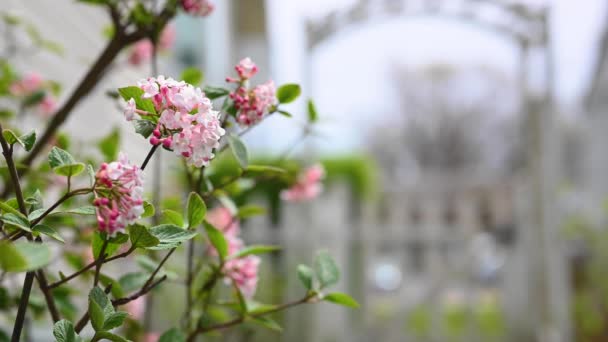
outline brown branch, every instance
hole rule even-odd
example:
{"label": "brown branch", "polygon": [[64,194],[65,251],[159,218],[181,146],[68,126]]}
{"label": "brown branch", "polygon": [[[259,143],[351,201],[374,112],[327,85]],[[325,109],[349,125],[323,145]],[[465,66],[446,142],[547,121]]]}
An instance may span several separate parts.
{"label": "brown branch", "polygon": [[155,281],[144,287],[132,295],[131,296],[112,300],[112,304],[115,306],[123,305],[128,303],[139,298],[140,297],[146,294],[158,285],[167,279],[167,275],[163,275],[163,276],[156,281]]}
{"label": "brown branch", "polygon": [[27,211],[24,200],[22,190],[20,184],[18,172],[15,165],[13,158],[13,151],[12,146],[9,145],[3,134],[4,131],[2,126],[0,123],[0,144],[2,149],[2,153],[7,164],[7,166],[10,176],[12,186],[15,191],[16,198],[20,211],[23,215],[27,216]]}
{"label": "brown branch", "polygon": [[49,312],[54,323],[61,319],[59,312],[55,304],[51,291],[48,287],[48,282],[45,274],[41,269],[36,272],[37,278],[42,292],[48,305]]}

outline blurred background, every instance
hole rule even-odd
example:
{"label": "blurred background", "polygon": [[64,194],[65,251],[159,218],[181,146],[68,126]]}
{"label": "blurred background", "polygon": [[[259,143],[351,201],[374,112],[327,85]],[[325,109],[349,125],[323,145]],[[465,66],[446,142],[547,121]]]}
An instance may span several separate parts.
{"label": "blurred background", "polygon": [[[228,341],[421,341],[581,341],[608,341],[608,114],[608,2],[598,0],[217,0],[214,14],[203,20],[180,15],[174,23],[177,35],[174,49],[160,59],[160,73],[176,77],[183,68],[194,65],[205,71],[205,84],[222,85],[237,61],[249,55],[260,67],[260,80],[271,78],[278,84],[296,82],[302,84],[304,96],[290,107],[294,120],[274,117],[245,137],[255,154],[263,156],[281,153],[297,139],[306,115],[306,98],[315,98],[320,118],[317,130],[291,152],[292,157],[311,162],[320,158],[327,170],[326,191],[318,200],[305,205],[280,204],[271,196],[258,196],[257,201],[272,208],[270,216],[243,222],[247,242],[281,244],[285,251],[265,259],[257,297],[262,302],[279,302],[303,292],[295,274],[295,265],[310,262],[317,248],[329,249],[343,269],[340,288],[360,301],[361,309],[353,311],[324,304],[293,309],[278,317],[285,330],[280,334],[243,327],[216,339]],[[28,19],[43,35],[63,45],[63,55],[30,54],[14,62],[23,70],[35,69],[68,88],[75,84],[104,44],[103,28],[109,23],[104,12],[69,0],[3,0],[0,9]],[[123,148],[132,155],[146,153],[148,148],[124,123],[121,112],[103,93],[150,75],[149,64],[130,67],[125,55],[66,125],[80,139],[100,139],[116,127],[124,131]],[[171,294],[180,289],[168,287],[154,304],[153,326],[160,331],[173,324]],[[164,184],[163,192],[171,194],[171,184]]]}

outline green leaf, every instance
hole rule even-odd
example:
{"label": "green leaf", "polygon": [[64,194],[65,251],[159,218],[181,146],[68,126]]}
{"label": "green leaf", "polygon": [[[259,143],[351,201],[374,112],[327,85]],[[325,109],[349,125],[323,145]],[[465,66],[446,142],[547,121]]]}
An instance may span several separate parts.
{"label": "green leaf", "polygon": [[4,138],[7,142],[10,145],[14,145],[12,144],[18,143],[23,146],[24,146],[24,144],[17,135],[16,133],[9,129],[4,129],[2,133]]}
{"label": "green leaf", "polygon": [[23,144],[22,144],[25,150],[29,152],[33,147],[36,141],[36,132],[32,130],[31,132],[23,135],[20,138]]}
{"label": "green leaf", "polygon": [[267,165],[249,165],[245,171],[247,176],[253,175],[257,176],[258,175],[265,175],[269,174],[274,175],[286,174],[286,170],[283,169],[279,167]]}
{"label": "green leaf", "polygon": [[8,272],[20,272],[36,270],[48,264],[51,260],[51,251],[47,245],[38,243],[23,241],[19,241],[14,243],[4,242],[0,242],[0,268]]}
{"label": "green leaf", "polygon": [[60,166],[76,164],[75,159],[66,151],[62,149],[55,146],[51,150],[48,156],[49,164],[53,169]]}
{"label": "green leaf", "polygon": [[53,168],[53,170],[56,174],[68,177],[75,176],[79,174],[83,171],[85,170],[85,165],[82,163],[73,163],[75,164],[63,165]]}
{"label": "green leaf", "polygon": [[3,214],[0,218],[4,223],[15,227],[28,232],[31,232],[30,223],[27,219],[22,216],[11,213]]}
{"label": "green leaf", "polygon": [[19,216],[23,219],[27,220],[27,218],[21,212],[10,205],[8,203],[0,201],[0,210],[1,208],[4,212],[13,214]]}
{"label": "green leaf", "polygon": [[135,120],[134,119],[133,124],[135,128],[135,132],[143,136],[144,138],[148,138],[152,133],[156,126],[157,125],[153,122],[149,120]]}
{"label": "green leaf", "polygon": [[87,169],[87,173],[89,176],[89,182],[92,187],[95,182],[95,175],[96,173],[92,165],[91,164],[87,164],[86,171]]}
{"label": "green leaf", "polygon": [[96,286],[89,293],[89,306],[88,310],[92,325],[95,331],[99,331],[103,330],[104,323],[106,319],[106,315],[105,311],[108,306],[113,307],[103,290]]}
{"label": "green leaf", "polygon": [[184,225],[184,221],[181,213],[168,209],[166,209],[162,211],[162,217],[161,219],[162,223],[172,224],[181,227],[185,226]]}
{"label": "green leaf", "polygon": [[44,90],[40,90],[33,93],[29,95],[23,100],[22,105],[27,108],[38,104],[45,98],[46,94]]}
{"label": "green leaf", "polygon": [[[106,247],[105,252],[106,256],[110,256],[116,252],[122,243],[128,241],[128,236],[124,234],[120,234],[116,236],[120,239],[118,240],[113,240],[121,243],[112,243],[112,241],[109,242]],[[100,257],[101,249],[104,243],[104,239],[101,234],[96,232],[93,236],[92,246],[93,254],[96,259]],[[120,241],[124,240],[124,242]],[[126,237],[126,239],[123,238]]]}
{"label": "green leaf", "polygon": [[283,104],[292,102],[299,97],[301,93],[301,89],[299,85],[295,84],[285,84],[277,89],[277,93],[276,93],[278,102]]}
{"label": "green leaf", "polygon": [[338,282],[339,278],[339,272],[338,268],[330,254],[326,251],[320,251],[317,255],[315,259],[315,273],[320,285],[321,289],[334,284]]}
{"label": "green leaf", "polygon": [[258,317],[252,317],[250,318],[251,322],[252,322],[266,328],[274,331],[281,332],[282,330],[281,326],[275,321],[268,317],[264,316],[260,316]]}
{"label": "green leaf", "polygon": [[160,242],[159,239],[151,234],[146,227],[138,224],[133,225],[129,226],[129,235],[132,243],[134,247],[144,248],[157,246]]}
{"label": "green leaf", "polygon": [[203,78],[203,73],[197,68],[193,67],[189,67],[185,69],[184,69],[181,74],[181,80],[185,81],[185,82],[195,86],[201,83],[201,82]]}
{"label": "green leaf", "polygon": [[109,288],[107,287],[111,286],[111,292],[110,292],[114,298],[121,298],[125,296],[125,291],[117,280],[103,273],[99,273],[99,283],[105,288]]}
{"label": "green leaf", "polygon": [[323,295],[323,300],[348,307],[354,308],[358,308],[359,304],[353,298],[346,294],[338,292],[334,292],[336,293],[331,293],[324,296]]}
{"label": "green leaf", "polygon": [[158,340],[158,342],[184,342],[186,341],[186,337],[183,332],[176,328],[172,328],[163,333]]}
{"label": "green leaf", "polygon": [[244,169],[246,169],[248,164],[248,154],[247,149],[245,145],[239,137],[233,134],[228,134],[228,142],[233,154],[240,165]]}
{"label": "green leaf", "polygon": [[283,116],[290,118],[294,117],[293,116],[292,114],[284,110],[277,110],[279,111],[277,112]]}
{"label": "green leaf", "polygon": [[299,279],[306,289],[311,290],[313,289],[313,279],[314,275],[313,271],[309,266],[300,264],[302,265],[297,265],[297,274]]}
{"label": "green leaf", "polygon": [[144,208],[144,211],[141,217],[144,218],[154,216],[155,212],[155,208],[154,207],[150,202],[146,201],[145,200],[143,204]]}
{"label": "green leaf", "polygon": [[42,208],[43,204],[43,200],[41,192],[37,189],[34,193],[30,195],[25,199],[25,203],[31,206],[29,210],[37,210]]}
{"label": "green leaf", "polygon": [[317,112],[316,107],[312,99],[309,99],[307,104],[308,114],[308,122],[311,123],[315,123],[317,120],[318,122],[318,116]]}
{"label": "green leaf", "polygon": [[204,202],[200,196],[194,192],[189,193],[187,204],[188,228],[192,228],[197,226],[201,224],[205,217],[207,210],[206,206]]}
{"label": "green leaf", "polygon": [[225,88],[220,87],[216,87],[206,86],[203,90],[205,94],[205,96],[212,100],[226,96],[230,93],[230,90]]}
{"label": "green leaf", "polygon": [[108,340],[114,342],[132,342],[122,337],[112,333],[105,331],[97,331],[95,335],[98,339],[99,340]]}
{"label": "green leaf", "polygon": [[278,246],[264,245],[252,245],[244,248],[237,253],[231,256],[232,259],[236,259],[244,257],[250,255],[256,255],[268,253],[276,251],[282,249]]}
{"label": "green leaf", "polygon": [[128,315],[128,313],[126,312],[118,311],[120,312],[115,312],[109,315],[106,318],[102,328],[104,331],[111,330],[115,328],[120,327],[123,323],[125,319]]}
{"label": "green leaf", "polygon": [[225,259],[228,253],[228,245],[223,233],[217,229],[212,225],[205,220],[204,224],[206,232],[210,242],[215,248],[217,250],[221,260]]}
{"label": "green leaf", "polygon": [[173,248],[179,246],[183,242],[191,239],[198,234],[192,231],[189,231],[177,226],[169,224],[163,224],[158,226],[153,227],[148,231],[159,240],[159,244],[155,246],[146,248],[148,249],[157,250],[168,249]]}
{"label": "green leaf", "polygon": [[142,98],[144,91],[140,88],[136,86],[131,86],[127,87],[119,88],[118,91],[119,93],[125,101],[129,101],[132,97],[135,101],[137,109],[143,110],[149,113],[156,114],[156,111],[152,100]]}
{"label": "green leaf", "polygon": [[266,213],[266,209],[263,207],[258,206],[254,205],[247,205],[240,207],[238,210],[237,217],[242,219],[251,217],[256,216],[263,215]]}
{"label": "green leaf", "polygon": [[64,243],[65,241],[59,234],[56,230],[49,226],[41,224],[38,224],[32,228],[32,231],[35,232],[43,234],[52,238],[56,240]]}
{"label": "green leaf", "polygon": [[84,206],[76,208],[75,208],[60,212],[57,212],[57,214],[62,213],[72,214],[81,215],[95,215],[96,213],[96,207],[94,206]]}
{"label": "green leaf", "polygon": [[[149,273],[137,272],[131,272],[133,273],[128,273],[122,276],[118,281],[121,287],[125,292],[129,293],[140,289],[145,283],[149,277]],[[152,269],[151,273],[154,270]]]}
{"label": "green leaf", "polygon": [[118,128],[114,128],[107,136],[100,140],[98,146],[100,150],[103,155],[105,160],[116,160],[118,155],[120,143],[120,132]]}
{"label": "green leaf", "polygon": [[59,321],[54,324],[53,330],[53,334],[55,338],[56,342],[76,342],[78,337],[74,329],[73,323],[65,319]]}

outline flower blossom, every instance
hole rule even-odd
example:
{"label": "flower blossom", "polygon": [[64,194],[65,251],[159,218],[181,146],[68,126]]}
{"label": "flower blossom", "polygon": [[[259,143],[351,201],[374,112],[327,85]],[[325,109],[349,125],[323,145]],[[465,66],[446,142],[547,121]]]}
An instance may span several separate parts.
{"label": "flower blossom", "polygon": [[[238,287],[245,297],[250,298],[254,295],[257,287],[258,277],[258,269],[261,261],[259,257],[252,255],[240,258],[230,259],[224,263],[222,270],[224,277],[224,281],[227,285],[233,283]],[[240,232],[239,222],[231,211],[224,207],[218,207],[210,210],[206,217],[207,221],[223,233],[228,245],[228,256],[232,256],[244,248],[244,243],[239,236]],[[217,256],[218,254],[214,247],[210,245],[208,250],[210,256]]]}
{"label": "flower blossom", "polygon": [[45,87],[45,83],[41,75],[34,72],[30,72],[20,79],[12,83],[8,89],[13,96],[25,98],[38,92],[44,92],[44,95],[38,103],[38,108],[41,114],[47,116],[55,112],[57,105],[56,100]]}
{"label": "flower blossom", "polygon": [[239,124],[243,126],[250,126],[260,121],[264,115],[270,112],[272,108],[276,103],[276,88],[274,82],[271,80],[249,89],[248,80],[256,74],[258,69],[254,62],[249,58],[245,58],[238,63],[235,68],[239,78],[226,77],[226,82],[235,83],[239,85],[237,89],[228,95],[233,100],[235,108],[237,111],[236,119]]}
{"label": "flower blossom", "polygon": [[213,11],[215,7],[211,1],[207,0],[181,0],[181,5],[184,11],[190,15],[204,17],[210,15]]}
{"label": "flower blossom", "polygon": [[[136,42],[131,50],[127,61],[132,65],[140,65],[150,60],[153,54],[154,47],[150,39],[146,38]],[[169,51],[175,43],[176,31],[174,25],[170,24],[167,24],[161,33],[158,42],[157,48],[158,52]]]}
{"label": "flower blossom", "polygon": [[96,208],[96,212],[99,230],[108,234],[113,235],[119,231],[123,231],[127,225],[135,222],[144,213],[143,202],[143,172],[138,166],[130,164],[125,154],[121,152],[118,160],[110,163],[103,163],[100,167],[95,176],[95,199],[93,203]]}
{"label": "flower blossom", "polygon": [[323,191],[323,186],[321,182],[325,175],[325,171],[322,165],[318,164],[310,167],[300,174],[295,184],[288,189],[281,191],[281,198],[286,201],[293,202],[301,202],[311,200],[317,197]]}
{"label": "flower blossom", "polygon": [[[184,82],[161,76],[156,78],[150,78],[139,81],[138,85],[144,92],[142,98],[151,99],[159,116],[157,126],[153,131],[150,140],[151,145],[161,145],[165,148],[173,151],[178,155],[183,156],[189,164],[197,167],[206,166],[214,156],[213,149],[219,147],[219,140],[226,132],[221,126],[219,112],[212,109],[211,102],[200,89]],[[134,113],[143,113],[133,107],[130,99],[124,114],[128,121],[135,119]],[[153,114],[144,112],[145,116]]]}

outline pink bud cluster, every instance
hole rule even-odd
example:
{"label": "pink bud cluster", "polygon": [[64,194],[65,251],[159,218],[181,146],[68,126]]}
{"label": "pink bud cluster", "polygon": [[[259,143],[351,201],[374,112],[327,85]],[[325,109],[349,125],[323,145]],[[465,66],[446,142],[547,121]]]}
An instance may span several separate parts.
{"label": "pink bud cluster", "polygon": [[238,63],[235,68],[238,78],[227,77],[226,82],[235,83],[239,85],[237,89],[230,93],[229,97],[233,100],[237,113],[236,118],[237,122],[243,126],[250,126],[260,121],[271,109],[276,103],[276,88],[274,82],[271,80],[257,86],[250,88],[247,81],[258,72],[258,68],[254,62],[249,58],[245,58]]}
{"label": "pink bud cluster", "polygon": [[189,14],[195,16],[199,16],[204,17],[210,15],[213,11],[215,7],[211,1],[207,0],[181,0],[181,5],[184,11]]}
{"label": "pink bud cluster", "polygon": [[312,200],[318,196],[323,191],[323,186],[321,182],[325,175],[325,171],[322,165],[317,164],[308,168],[298,176],[296,183],[289,188],[281,192],[281,198],[286,201],[293,202],[300,202]]}
{"label": "pink bud cluster", "polygon": [[125,154],[121,152],[117,161],[109,163],[103,163],[100,167],[95,176],[95,197],[93,204],[96,208],[97,219],[100,231],[114,236],[116,232],[123,231],[127,225],[132,223],[140,217],[144,211],[143,204],[143,172],[138,166],[130,164]]}
{"label": "pink bud cluster", "polygon": [[[150,139],[151,145],[161,145],[166,148],[187,159],[188,164],[199,167],[209,164],[210,160],[214,157],[213,150],[218,147],[220,138],[225,134],[225,130],[221,127],[220,116],[219,112],[212,109],[212,103],[199,88],[186,83],[162,76],[145,79],[138,82],[138,86],[144,91],[142,98],[152,99],[156,109],[160,115],[157,126],[154,130]],[[136,109],[135,100],[130,98],[125,109],[125,116],[128,121],[139,118],[139,114],[151,115]]]}
{"label": "pink bud cluster", "polygon": [[[150,60],[153,54],[153,45],[151,41],[146,38],[135,43],[129,54],[128,61],[131,65],[140,65]],[[161,53],[169,50],[173,47],[176,37],[176,31],[173,24],[167,24],[160,35],[157,46],[157,50]]]}
{"label": "pink bud cluster", "polygon": [[[228,284],[234,283],[247,298],[251,298],[255,293],[257,287],[258,277],[258,270],[261,260],[255,254],[240,258],[230,259],[225,262],[222,270],[224,275],[225,282]],[[217,207],[207,213],[207,221],[222,231],[228,243],[228,255],[230,256],[235,254],[243,248],[244,244],[242,240],[239,236],[240,232],[239,223],[230,210],[224,207]],[[211,245],[209,249],[211,255],[217,255],[217,252]]]}
{"label": "pink bud cluster", "polygon": [[38,108],[41,114],[48,116],[56,110],[57,104],[56,100],[45,87],[45,82],[41,75],[34,72],[30,72],[20,79],[11,84],[9,90],[12,95],[18,97],[22,97],[24,98],[40,91],[44,91],[44,96],[38,104]]}

